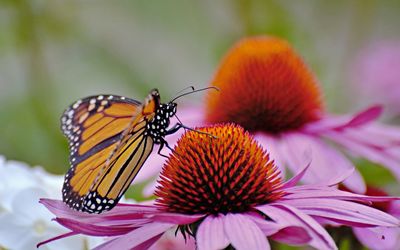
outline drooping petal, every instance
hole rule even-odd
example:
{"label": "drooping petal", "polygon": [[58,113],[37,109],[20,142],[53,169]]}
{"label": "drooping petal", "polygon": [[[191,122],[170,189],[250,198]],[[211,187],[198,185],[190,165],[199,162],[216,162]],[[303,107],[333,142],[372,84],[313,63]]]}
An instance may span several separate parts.
{"label": "drooping petal", "polygon": [[366,246],[370,249],[375,250],[390,250],[395,249],[399,246],[400,240],[400,228],[394,228],[376,227],[374,228],[353,228],[353,232],[361,243]]}
{"label": "drooping petal", "polygon": [[354,116],[351,119],[351,120],[341,126],[335,128],[338,129],[343,129],[349,127],[355,128],[368,123],[375,120],[381,115],[383,110],[382,106],[372,106],[358,113]]}
{"label": "drooping petal", "polygon": [[[400,180],[400,164],[399,160],[395,158],[389,153],[384,150],[375,147],[371,147],[371,145],[362,143],[351,138],[346,134],[334,131],[330,131],[323,134],[328,137],[333,141],[341,145],[357,155],[358,156],[363,157],[373,162],[381,164],[390,170],[394,174],[396,178]],[[369,134],[365,134],[366,138]]]}
{"label": "drooping petal", "polygon": [[326,114],[325,116],[318,120],[310,123],[306,125],[303,129],[305,132],[317,135],[322,134],[320,133],[324,131],[339,130],[343,130],[349,128],[354,128],[362,126],[367,124],[377,119],[382,111],[382,107],[378,106],[371,106],[353,115],[344,115],[338,116],[330,115]]}
{"label": "drooping petal", "polygon": [[[354,165],[341,153],[328,145],[318,138],[298,133],[285,134],[284,138],[286,145],[290,150],[290,153],[287,158],[288,160],[288,166],[293,172],[297,172],[299,167],[303,166],[305,151],[311,151],[312,159],[310,167],[304,177],[303,180],[309,183],[325,183],[333,178],[338,179],[335,177],[342,174],[339,173],[347,173],[354,169]],[[355,192],[361,193],[365,192],[365,184],[360,174],[356,171],[342,183]]]}
{"label": "drooping petal", "polygon": [[154,206],[134,204],[119,204],[113,209],[102,214],[101,216],[97,214],[91,214],[79,212],[74,210],[70,208],[60,200],[42,199],[41,198],[40,202],[55,215],[60,218],[67,218],[82,222],[84,221],[87,223],[97,223],[104,222],[110,224],[112,224],[117,221],[124,220],[126,224],[128,219],[132,224],[136,220],[141,219],[145,217],[158,211],[158,209]]}
{"label": "drooping petal", "polygon": [[197,248],[201,250],[225,249],[230,243],[228,239],[225,234],[224,227],[224,221],[223,219],[224,215],[220,215],[215,217],[213,216],[207,216],[201,223],[198,229],[196,236]]}
{"label": "drooping petal", "polygon": [[[272,204],[266,205],[258,206],[257,209],[262,212],[276,222],[280,224],[284,227],[291,227],[293,226],[300,227],[306,230],[311,238],[310,245],[318,249],[337,249],[337,248],[333,240],[330,236],[321,225],[317,223],[314,219],[298,209],[294,207],[288,205],[278,204]],[[289,235],[289,237],[293,237],[293,235]]]}
{"label": "drooping petal", "polygon": [[162,234],[170,228],[174,226],[174,224],[166,223],[150,223],[117,238],[107,242],[95,248],[95,250],[112,249],[130,249],[138,246]]}
{"label": "drooping petal", "polygon": [[374,208],[353,202],[330,199],[323,199],[301,199],[280,201],[283,203],[295,207],[308,215],[326,218],[345,225],[354,226],[354,225],[361,226],[382,226],[393,227],[400,226],[400,221],[394,217],[388,214]]}
{"label": "drooping petal", "polygon": [[37,248],[41,247],[41,246],[57,240],[68,237],[73,236],[79,234],[74,232],[73,232],[70,232],[60,235],[57,236],[46,240],[38,243],[36,246]]}
{"label": "drooping petal", "polygon": [[87,223],[85,223],[74,220],[63,218],[56,218],[55,220],[60,224],[74,232],[94,236],[113,236],[125,234],[135,229],[136,227],[131,225],[121,226],[115,226],[117,225],[109,226],[110,225],[104,226]]}
{"label": "drooping petal", "polygon": [[271,237],[275,240],[284,243],[292,245],[304,245],[308,243],[312,239],[308,233],[304,228],[293,226],[289,227],[286,227],[279,231]]}
{"label": "drooping petal", "polygon": [[259,249],[260,250],[270,249],[270,246],[267,240],[265,235],[263,233],[252,220],[241,214],[234,214],[228,213],[224,218],[224,229],[227,237],[235,249],[240,250],[254,249],[255,250]]}

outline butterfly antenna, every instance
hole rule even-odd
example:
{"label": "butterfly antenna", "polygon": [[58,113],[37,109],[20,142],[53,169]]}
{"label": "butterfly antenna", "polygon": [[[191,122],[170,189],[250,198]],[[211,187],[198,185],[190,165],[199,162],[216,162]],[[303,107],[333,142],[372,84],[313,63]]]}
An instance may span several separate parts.
{"label": "butterfly antenna", "polygon": [[212,89],[219,91],[219,88],[218,88],[214,86],[212,86],[204,88],[199,89],[195,89],[193,88],[195,87],[191,86],[192,87],[192,91],[181,94],[172,99],[170,102],[174,102],[177,99],[184,96],[198,92]]}
{"label": "butterfly antenna", "polygon": [[186,87],[176,93],[176,95],[178,95],[185,91],[189,89],[191,89],[191,91],[194,91],[195,89],[195,87],[191,85],[191,86]]}

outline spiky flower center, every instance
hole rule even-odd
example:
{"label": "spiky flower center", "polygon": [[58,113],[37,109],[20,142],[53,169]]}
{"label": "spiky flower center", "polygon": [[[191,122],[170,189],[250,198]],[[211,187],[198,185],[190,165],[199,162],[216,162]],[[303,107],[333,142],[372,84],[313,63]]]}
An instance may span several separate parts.
{"label": "spiky flower center", "polygon": [[279,176],[279,172],[274,164],[269,158],[268,154],[263,150],[251,136],[240,127],[235,125],[216,125],[216,126],[198,129],[208,134],[191,131],[187,132],[179,141],[172,154],[162,170],[158,187],[155,193],[158,197],[157,204],[170,212],[190,214],[206,214],[231,213],[247,211],[254,206],[267,203],[280,198],[283,194],[279,189],[282,182]]}
{"label": "spiky flower center", "polygon": [[250,131],[264,131],[272,133],[277,133],[297,129],[309,122],[318,119],[319,114],[322,109],[321,98],[316,79],[301,59],[286,41],[277,38],[263,37],[254,37],[241,40],[238,44],[231,49],[223,60],[214,77],[212,84],[221,90],[217,93],[210,92],[207,102],[207,121],[211,123],[222,122],[235,122]]}

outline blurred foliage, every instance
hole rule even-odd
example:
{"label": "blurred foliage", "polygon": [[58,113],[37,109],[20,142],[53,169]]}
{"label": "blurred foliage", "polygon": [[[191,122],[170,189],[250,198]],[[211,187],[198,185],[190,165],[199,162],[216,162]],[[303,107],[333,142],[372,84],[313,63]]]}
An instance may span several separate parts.
{"label": "blurred foliage", "polygon": [[389,170],[377,164],[368,161],[363,159],[355,161],[356,168],[360,171],[364,178],[366,182],[373,186],[378,187],[387,187],[390,191],[392,183],[393,185],[394,183],[396,187],[393,191],[393,195],[400,195],[400,191],[398,188],[398,184],[395,178]]}
{"label": "blurred foliage", "polygon": [[[399,1],[355,0],[294,2],[289,0],[279,1],[248,0],[198,1],[168,0],[164,1],[57,1],[35,0],[1,0],[0,5],[0,152],[8,158],[24,161],[34,165],[43,165],[53,173],[64,173],[68,167],[66,142],[59,129],[59,118],[64,108],[77,99],[88,95],[104,93],[122,94],[141,101],[152,87],[159,87],[164,101],[187,85],[206,86],[219,60],[230,46],[238,39],[246,35],[265,34],[281,36],[289,40],[311,66],[320,80],[326,96],[328,109],[336,111],[351,110],[351,102],[345,90],[349,64],[359,48],[376,38],[399,37],[398,20]],[[201,96],[196,96],[196,102],[201,102]]]}

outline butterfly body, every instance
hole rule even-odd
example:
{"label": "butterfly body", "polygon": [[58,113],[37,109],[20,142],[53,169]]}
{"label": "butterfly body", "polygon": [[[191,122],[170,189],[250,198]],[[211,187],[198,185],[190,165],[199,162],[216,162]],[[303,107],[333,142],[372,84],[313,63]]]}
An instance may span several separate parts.
{"label": "butterfly body", "polygon": [[112,209],[123,195],[152,151],[154,144],[160,144],[160,150],[166,143],[164,137],[178,130],[181,126],[180,123],[169,129],[170,118],[175,115],[177,106],[173,101],[165,104],[160,103],[160,97],[157,90],[153,89],[143,103],[122,96],[106,95],[92,96],[79,100],[70,106],[64,113],[61,119],[61,128],[69,142],[71,167],[65,176],[62,192],[64,202],[73,209],[90,213],[99,213]]}

